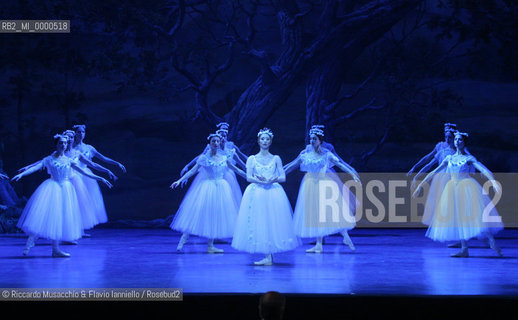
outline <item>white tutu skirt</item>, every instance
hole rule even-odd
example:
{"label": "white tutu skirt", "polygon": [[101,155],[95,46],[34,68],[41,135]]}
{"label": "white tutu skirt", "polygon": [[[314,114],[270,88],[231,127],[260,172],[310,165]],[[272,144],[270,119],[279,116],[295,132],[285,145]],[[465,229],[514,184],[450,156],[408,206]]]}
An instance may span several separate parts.
{"label": "white tutu skirt", "polygon": [[[356,206],[356,198],[348,188],[344,190],[342,183],[336,174],[330,173],[307,173],[302,180],[300,187],[294,213],[294,229],[297,236],[304,238],[322,237],[343,231],[353,229],[356,224],[354,213]],[[332,199],[328,205],[321,208],[320,197],[322,193],[328,191],[321,182],[333,185],[333,190],[339,192],[334,199],[331,194],[322,194],[324,200],[326,197]]]}
{"label": "white tutu skirt", "polygon": [[232,247],[238,250],[253,253],[259,253],[268,254],[292,250],[300,244],[300,240],[295,235],[293,229],[292,210],[288,199],[281,185],[276,183],[266,186],[252,183],[245,189],[239,210],[239,213],[232,243]]}
{"label": "white tutu skirt", "polygon": [[234,197],[229,183],[224,179],[207,179],[201,171],[194,180],[186,194],[170,226],[174,230],[211,239],[220,238],[230,238],[233,234],[239,206]]}
{"label": "white tutu skirt", "polygon": [[90,229],[101,222],[96,217],[94,206],[92,205],[92,201],[90,197],[90,194],[82,178],[77,174],[73,174],[70,178],[70,182],[71,182],[75,190],[77,197],[80,215],[82,220],[83,228],[86,229]]}
{"label": "white tutu skirt", "polygon": [[430,185],[425,204],[424,208],[424,212],[422,220],[422,223],[429,226],[431,222],[436,207],[440,201],[440,197],[446,185],[450,181],[451,175],[444,170],[438,172],[434,175]]}
{"label": "white tutu skirt", "polygon": [[230,188],[231,188],[233,197],[234,197],[235,201],[238,205],[238,208],[242,198],[242,193],[241,188],[238,182],[235,173],[231,170],[229,169],[225,171],[224,178],[229,184]]}
{"label": "white tutu skirt", "polygon": [[449,241],[468,240],[475,237],[481,237],[489,233],[494,234],[503,229],[503,224],[499,215],[488,196],[483,194],[481,185],[472,178],[467,178],[458,180],[451,180],[447,182],[433,213],[430,225],[425,236],[437,241]]}
{"label": "white tutu skirt", "polygon": [[47,179],[38,187],[28,201],[18,222],[17,226],[29,235],[36,235],[39,237],[55,240],[73,241],[82,237],[83,231],[82,221],[80,215],[76,192],[72,184],[67,180],[59,182],[51,179]]}
{"label": "white tutu skirt", "polygon": [[[88,193],[88,196],[83,195],[79,194],[81,206],[85,205],[91,208],[81,208],[81,212],[83,221],[85,221],[85,229],[89,229],[98,224],[105,223],[108,221],[107,215],[102,194],[98,183],[96,180],[81,174],[76,175],[82,180],[82,182]],[[92,171],[88,168],[83,168],[84,172],[92,173]],[[90,203],[82,203],[88,199]]]}

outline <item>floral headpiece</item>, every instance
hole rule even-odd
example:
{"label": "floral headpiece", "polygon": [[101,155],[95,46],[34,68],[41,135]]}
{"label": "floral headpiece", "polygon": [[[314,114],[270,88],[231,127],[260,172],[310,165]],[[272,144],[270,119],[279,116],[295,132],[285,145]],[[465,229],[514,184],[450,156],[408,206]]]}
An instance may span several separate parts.
{"label": "floral headpiece", "polygon": [[60,134],[55,134],[53,138],[56,139],[65,139],[67,141],[70,139],[68,135]]}
{"label": "floral headpiece", "polygon": [[444,131],[447,132],[449,132],[453,134],[456,134],[454,133],[458,131],[458,130],[451,128],[447,127],[446,126]]}
{"label": "floral headpiece", "polygon": [[257,135],[258,139],[262,134],[266,134],[269,135],[272,140],[274,136],[274,135],[272,131],[268,128],[264,128],[260,130]]}
{"label": "floral headpiece", "polygon": [[74,137],[75,136],[75,132],[72,130],[65,130],[62,134],[70,137],[70,136]]}
{"label": "floral headpiece", "polygon": [[228,132],[229,128],[229,124],[226,122],[222,122],[216,125],[219,130],[224,130]]}
{"label": "floral headpiece", "polygon": [[468,133],[464,133],[457,130],[454,134],[455,134],[455,136],[469,137],[469,134]]}
{"label": "floral headpiece", "polygon": [[74,124],[73,129],[76,130],[80,128],[84,130],[86,129],[86,126],[83,124],[79,124],[81,125],[75,125]]}
{"label": "floral headpiece", "polygon": [[223,136],[223,134],[228,134],[228,130],[222,129],[220,129],[216,131],[216,135],[217,134],[221,136]]}
{"label": "floral headpiece", "polygon": [[445,123],[444,125],[445,129],[454,128],[458,127],[457,126],[456,124],[450,123]]}
{"label": "floral headpiece", "polygon": [[309,135],[316,134],[314,135],[324,136],[324,131],[322,130],[326,127],[323,125],[313,125],[309,131]]}
{"label": "floral headpiece", "polygon": [[217,133],[214,133],[210,134],[207,138],[208,142],[209,141],[214,137],[217,137],[221,139],[222,139],[222,136]]}

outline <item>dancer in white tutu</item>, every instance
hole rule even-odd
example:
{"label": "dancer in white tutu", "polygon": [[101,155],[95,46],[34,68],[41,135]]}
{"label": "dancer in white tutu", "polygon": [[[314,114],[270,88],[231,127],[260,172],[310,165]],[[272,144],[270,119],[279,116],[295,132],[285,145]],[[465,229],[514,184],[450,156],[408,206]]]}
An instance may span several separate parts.
{"label": "dancer in white tutu", "polygon": [[170,226],[173,229],[183,233],[176,250],[181,251],[190,234],[208,238],[207,253],[220,253],[224,250],[214,247],[214,238],[229,238],[233,235],[239,204],[228,182],[224,177],[229,167],[245,178],[245,173],[234,165],[232,161],[233,155],[222,151],[220,145],[222,138],[217,134],[211,134],[208,138],[210,147],[209,151],[199,157],[194,167],[170,186],[174,189],[199,171],[198,175],[187,192]]}
{"label": "dancer in white tutu", "polygon": [[[84,143],[83,141],[86,134],[86,125],[74,125],[75,134],[73,146],[73,150],[78,150],[84,157],[86,159],[91,161],[94,157],[104,162],[113,165],[118,166],[121,171],[125,173],[126,171],[125,167],[120,163],[107,157],[102,154],[92,146]],[[99,223],[104,223],[108,221],[107,215],[102,194],[97,181],[86,176],[80,176],[82,179],[89,193],[91,201],[91,207],[93,208],[95,215],[91,222],[96,224]],[[92,173],[85,162],[81,161],[78,164],[85,172]]]}
{"label": "dancer in white tutu", "polygon": [[[78,174],[73,171],[70,176],[70,180],[75,189],[77,196],[84,230],[91,229],[98,224],[105,222],[107,221],[102,218],[105,216],[98,216],[96,213],[96,207],[92,205],[93,201],[87,185],[85,184],[85,180],[81,174]],[[84,156],[79,150],[72,147],[75,139],[75,132],[72,130],[66,130],[63,134],[69,138],[69,142],[65,151],[65,155],[73,160],[81,166],[86,166],[95,170],[103,172],[109,175],[110,178],[115,181],[117,178],[110,170],[92,161]]]}
{"label": "dancer in white tutu", "polygon": [[[92,228],[96,225],[105,221],[100,221],[96,213],[95,206],[92,205],[93,202],[90,196],[90,193],[84,179],[81,174],[76,174],[73,170],[71,173],[70,180],[75,189],[78,199],[79,207],[81,214],[84,231]],[[88,167],[108,174],[113,181],[117,180],[117,177],[108,169],[88,159],[78,150],[73,148],[73,144],[75,136],[75,132],[72,130],[67,130],[62,134],[68,137],[67,149],[66,149],[64,154],[79,164],[85,165]],[[40,164],[42,160],[36,162],[19,170],[19,172],[23,172],[36,165]],[[73,241],[72,242],[68,242],[68,244],[77,244],[77,242]]]}
{"label": "dancer in white tutu", "polygon": [[[448,123],[444,123],[444,132],[445,140],[437,144],[433,151],[422,158],[407,174],[407,176],[411,175],[416,169],[427,161],[429,161],[413,178],[411,185],[411,189],[414,190],[417,184],[418,177],[424,173],[429,173],[433,167],[437,167],[442,163],[446,156],[454,154],[456,151],[454,144],[454,136],[456,124]],[[446,167],[441,170],[437,171],[433,177],[430,186],[423,216],[422,221],[424,224],[429,225],[434,211],[434,203],[433,201],[444,188],[449,179],[449,174],[445,174]]]}
{"label": "dancer in white tutu", "polygon": [[[432,159],[412,178],[411,191],[416,189],[418,177],[425,173],[429,173],[433,168],[437,168],[448,155],[453,155],[456,151],[454,144],[454,135],[456,131],[457,125],[452,123],[444,123],[444,130],[445,140],[438,143],[437,144],[433,151],[421,159],[407,174],[407,176],[411,175],[417,167],[419,167],[425,160]],[[446,184],[450,179],[450,175],[446,171],[447,166],[442,169],[437,171],[432,178],[429,188],[423,214],[422,223],[429,226],[438,199]],[[448,245],[449,248],[461,248],[461,242],[455,242]],[[467,148],[464,148],[464,152],[468,155],[471,155]]]}
{"label": "dancer in white tutu", "polygon": [[18,227],[29,235],[23,255],[28,254],[36,238],[41,237],[52,240],[52,257],[67,257],[71,255],[60,250],[58,241],[73,241],[79,239],[83,233],[83,228],[76,192],[70,180],[72,169],[78,173],[102,182],[111,188],[110,183],[103,178],[85,171],[75,162],[64,154],[68,143],[68,137],[63,135],[58,135],[54,137],[56,144],[56,151],[29,169],[13,177],[13,181],[18,181],[23,177],[46,167],[50,178],[44,181],[36,190],[28,201],[18,222]]}
{"label": "dancer in white tutu", "polygon": [[[351,166],[342,161],[329,150],[323,146],[324,134],[321,126],[313,126],[309,132],[310,144],[295,160],[285,166],[286,174],[298,167],[306,173],[301,183],[294,213],[294,228],[296,235],[302,238],[317,238],[316,245],[305,251],[309,253],[323,253],[323,237],[332,234],[341,233],[343,237],[343,243],[349,246],[350,250],[356,250],[347,232],[355,227],[356,223],[354,215],[357,204],[356,198],[348,188],[344,187],[342,182],[331,167],[336,166],[353,177],[356,182],[361,183],[358,174]],[[339,193],[336,202],[339,212],[338,216],[327,215],[325,211],[326,207],[320,204],[320,193],[327,191],[323,189],[324,183],[330,183]]]}
{"label": "dancer in white tutu", "polygon": [[292,209],[284,190],[279,182],[285,182],[285,174],[280,157],[269,152],[270,147],[274,136],[270,129],[264,128],[258,134],[259,153],[248,158],[246,165],[247,170],[246,175],[249,184],[244,192],[240,207],[232,244],[235,249],[251,253],[260,253],[267,254],[265,258],[253,264],[258,265],[273,265],[273,253],[291,250],[298,246],[300,240],[295,236],[293,228]]}
{"label": "dancer in white tutu", "polygon": [[499,184],[495,181],[491,172],[471,155],[465,153],[465,144],[468,133],[455,132],[454,144],[457,150],[455,154],[446,156],[440,166],[430,173],[426,177],[419,185],[413,195],[414,197],[418,195],[424,183],[428,182],[435,173],[445,169],[450,178],[440,193],[436,195],[436,199],[431,199],[434,203],[434,210],[426,236],[436,241],[461,241],[461,250],[451,257],[469,257],[467,241],[475,237],[487,237],[491,248],[501,255],[501,251],[492,235],[503,229],[503,225],[496,209],[489,198],[483,191],[482,186],[471,176],[477,169],[491,182],[496,194],[501,192]]}
{"label": "dancer in white tutu", "polygon": [[[228,156],[237,166],[244,169],[247,158],[233,142],[227,140],[227,138],[229,127],[228,123],[222,122],[217,125],[218,129],[215,133],[221,137],[220,148],[218,152],[222,152]],[[237,202],[241,203],[242,193],[241,188],[237,180],[234,170],[229,168],[224,174],[224,178],[229,184],[232,190],[232,194]],[[200,156],[197,156],[181,170],[181,176],[183,176],[189,169],[196,162]],[[202,155],[210,151],[210,145],[208,144],[202,153]],[[198,174],[196,179],[202,179],[202,175]],[[186,184],[188,180],[183,180],[182,186]]]}

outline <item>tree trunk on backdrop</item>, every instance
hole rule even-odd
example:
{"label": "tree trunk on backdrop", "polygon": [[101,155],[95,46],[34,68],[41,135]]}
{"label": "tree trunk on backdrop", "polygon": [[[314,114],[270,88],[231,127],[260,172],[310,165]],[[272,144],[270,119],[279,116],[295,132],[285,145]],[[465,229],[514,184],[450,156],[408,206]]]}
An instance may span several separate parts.
{"label": "tree trunk on backdrop", "polygon": [[[345,16],[333,18],[337,21],[320,32],[309,45],[302,47],[301,28],[301,22],[287,9],[283,8],[278,15],[281,27],[281,31],[286,47],[275,64],[269,68],[275,76],[267,81],[264,73],[257,78],[243,93],[230,113],[225,118],[233,126],[229,137],[238,143],[243,143],[244,152],[250,151],[257,132],[274,112],[279,107],[288,99],[295,87],[311,73],[315,76],[322,77],[333,70],[332,65],[326,65],[326,61],[341,61],[343,70],[346,70],[363,51],[368,46],[376,41],[387,32],[410,11],[422,1],[410,0],[386,0],[369,4]],[[311,114],[317,114],[319,106],[324,103],[318,100],[332,95],[337,89],[324,80],[318,86],[318,81],[310,80],[314,85],[314,90],[322,90],[320,93],[307,93],[312,100],[308,107]],[[315,67],[322,66],[321,70],[314,72]],[[327,92],[323,92],[325,86]]]}

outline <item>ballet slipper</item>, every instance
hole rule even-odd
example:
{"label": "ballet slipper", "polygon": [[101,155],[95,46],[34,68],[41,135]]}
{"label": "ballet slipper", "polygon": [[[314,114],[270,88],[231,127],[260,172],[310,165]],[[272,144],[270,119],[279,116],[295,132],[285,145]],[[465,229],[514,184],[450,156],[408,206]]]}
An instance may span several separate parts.
{"label": "ballet slipper", "polygon": [[489,244],[490,248],[494,250],[498,255],[498,256],[502,257],[504,255],[502,255],[500,247],[497,245],[494,239],[495,238],[491,238],[490,240],[489,238]]}
{"label": "ballet slipper", "polygon": [[346,245],[348,245],[351,251],[355,251],[355,247],[351,239],[346,232],[343,239],[343,243]]}
{"label": "ballet slipper", "polygon": [[70,254],[68,253],[66,253],[58,249],[57,250],[53,249],[52,253],[52,257],[70,257]]}
{"label": "ballet slipper", "polygon": [[269,254],[263,259],[259,261],[255,262],[254,261],[254,265],[256,265],[271,266],[273,263],[273,258],[271,254]]}
{"label": "ballet slipper", "polygon": [[30,236],[27,240],[26,247],[24,249],[23,254],[24,256],[28,255],[29,252],[31,248],[35,246],[34,237]]}
{"label": "ballet slipper", "polygon": [[208,246],[207,248],[207,252],[210,253],[222,253],[225,251],[222,249],[220,249],[213,246]]}
{"label": "ballet slipper", "polygon": [[184,244],[188,241],[189,235],[187,234],[182,234],[181,238],[177,246],[177,251],[181,251],[183,247]]}
{"label": "ballet slipper", "polygon": [[452,254],[451,257],[453,257],[464,258],[469,257],[468,249],[467,248],[463,248],[463,249],[455,254]]}
{"label": "ballet slipper", "polygon": [[78,245],[78,241],[62,241],[62,244],[65,245]]}
{"label": "ballet slipper", "polygon": [[455,243],[450,244],[446,247],[451,248],[461,248],[461,243],[459,242],[457,242]]}
{"label": "ballet slipper", "polygon": [[70,257],[70,254],[62,251],[59,247],[57,241],[53,241],[52,256],[53,257]]}
{"label": "ballet slipper", "polygon": [[208,241],[207,252],[210,253],[222,253],[225,252],[221,249],[217,249],[219,248],[214,247],[214,239],[209,239]]}
{"label": "ballet slipper", "polygon": [[306,250],[307,253],[321,253],[323,252],[323,248],[321,244],[319,244],[315,245],[315,246],[311,248]]}

